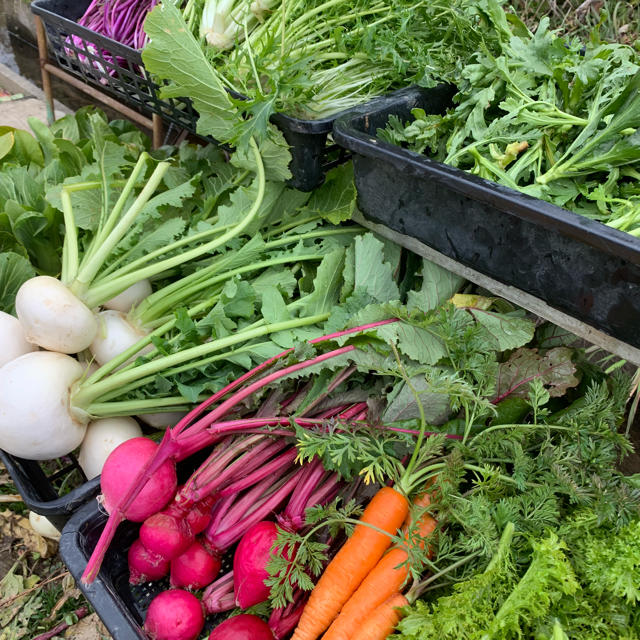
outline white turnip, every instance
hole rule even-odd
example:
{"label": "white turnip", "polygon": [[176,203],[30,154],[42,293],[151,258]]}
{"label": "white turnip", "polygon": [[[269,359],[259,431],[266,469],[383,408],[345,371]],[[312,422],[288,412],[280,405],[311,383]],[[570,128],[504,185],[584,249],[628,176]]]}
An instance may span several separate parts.
{"label": "white turnip", "polygon": [[121,293],[105,302],[103,306],[107,309],[115,310],[124,313],[128,313],[132,308],[136,306],[152,292],[152,288],[148,279],[143,279],[129,287]]}
{"label": "white turnip", "polygon": [[86,349],[94,339],[97,329],[97,321],[92,311],[64,285],[57,279],[47,276],[37,276],[24,282],[18,291],[15,304],[18,318],[23,328],[27,341],[51,351],[72,354]]}
{"label": "white turnip", "polygon": [[2,401],[0,405],[0,447],[13,455],[34,460],[46,460],[66,455],[79,446],[83,439],[88,421],[88,414],[72,407],[69,400],[71,388],[83,375],[84,369],[78,361],[64,354],[44,351],[37,351],[18,357],[0,368],[0,388],[2,392]]}
{"label": "white turnip", "polygon": [[12,360],[27,353],[37,350],[36,346],[27,341],[22,327],[17,318],[7,313],[0,311],[0,367]]}
{"label": "white turnip", "polygon": [[[132,323],[128,321],[125,315],[119,311],[111,310],[101,311],[97,316],[98,320],[98,328],[94,338],[90,345],[91,352],[98,363],[102,365],[124,352],[148,334],[144,331],[137,329]],[[147,345],[127,360],[125,364],[134,361],[138,356],[153,350],[153,345]]]}
{"label": "white turnip", "polygon": [[91,422],[88,427],[81,445],[78,460],[81,467],[88,479],[94,478],[100,474],[106,460],[112,451],[122,443],[129,439],[142,436],[142,430],[134,419],[127,417],[114,417],[101,419]]}
{"label": "white turnip", "polygon": [[44,516],[38,514],[33,511],[29,511],[29,523],[34,531],[42,536],[56,541],[60,540],[61,532]]}
{"label": "white turnip", "polygon": [[161,412],[159,413],[154,413],[140,414],[135,416],[140,420],[146,424],[155,428],[160,428],[164,429],[172,427],[178,423],[187,413],[181,412]]}

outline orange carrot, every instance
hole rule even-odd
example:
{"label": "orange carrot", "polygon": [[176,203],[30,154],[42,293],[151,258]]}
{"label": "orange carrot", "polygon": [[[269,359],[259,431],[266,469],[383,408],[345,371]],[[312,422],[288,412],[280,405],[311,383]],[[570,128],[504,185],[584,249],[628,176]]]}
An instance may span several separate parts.
{"label": "orange carrot", "polygon": [[[408,557],[407,551],[402,547],[394,547],[384,555],[341,609],[340,613],[323,636],[323,640],[349,640],[375,609],[395,593],[400,591],[409,574],[410,568],[406,562]],[[437,525],[436,521],[430,514],[424,513],[418,521],[418,533],[423,539],[431,534]],[[426,507],[430,504],[430,495],[426,492],[414,500],[414,505]],[[408,521],[405,526],[405,532],[409,525]],[[424,546],[425,542],[421,541],[420,546]]]}
{"label": "orange carrot", "polygon": [[[311,594],[291,640],[315,640],[331,623],[345,603],[367,575],[375,566],[391,543],[391,535],[395,535],[405,519],[409,510],[408,501],[401,493],[390,487],[383,487],[374,496],[362,514],[360,521],[368,524],[356,526],[352,535],[345,543],[327,567]],[[373,527],[386,531],[389,535],[376,531]]]}
{"label": "orange carrot", "polygon": [[394,630],[402,615],[400,608],[407,605],[408,601],[406,597],[399,593],[395,593],[382,604],[377,607],[367,618],[367,619],[352,636],[350,640],[385,640]]}

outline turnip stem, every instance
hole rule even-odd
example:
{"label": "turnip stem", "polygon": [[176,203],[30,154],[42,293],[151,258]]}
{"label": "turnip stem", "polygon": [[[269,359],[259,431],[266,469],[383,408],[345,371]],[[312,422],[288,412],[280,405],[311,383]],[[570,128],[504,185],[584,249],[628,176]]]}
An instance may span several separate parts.
{"label": "turnip stem", "polygon": [[60,194],[64,218],[65,232],[63,270],[61,281],[65,284],[72,282],[75,278],[78,272],[79,262],[77,231],[70,195],[68,191],[63,187]]}

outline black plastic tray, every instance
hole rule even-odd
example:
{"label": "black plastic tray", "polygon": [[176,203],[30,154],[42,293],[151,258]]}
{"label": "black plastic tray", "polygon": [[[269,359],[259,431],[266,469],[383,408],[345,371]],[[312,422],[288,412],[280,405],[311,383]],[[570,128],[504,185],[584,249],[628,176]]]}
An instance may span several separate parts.
{"label": "black plastic tray", "polygon": [[507,285],[513,286],[544,301],[551,306],[634,347],[640,347],[640,239],[543,201],[432,160],[425,156],[387,143],[376,137],[377,129],[384,128],[391,113],[410,121],[412,108],[420,107],[428,113],[441,113],[451,104],[454,88],[442,86],[431,90],[411,89],[375,100],[338,119],[334,126],[334,140],[354,153],[354,167],[359,209],[366,218],[417,240],[456,261]]}
{"label": "black plastic tray", "polygon": [[[127,559],[128,549],[137,537],[140,525],[126,521],[120,525],[106,555],[97,578],[89,585],[81,584],[80,578],[85,569],[90,556],[107,520],[107,515],[99,506],[95,499],[79,509],[71,518],[63,529],[59,547],[61,557],[82,592],[93,607],[115,640],[148,640],[142,629],[145,613],[152,599],[161,592],[169,588],[169,579],[131,586],[128,581],[129,577]],[[202,638],[229,614],[221,614],[217,616],[207,616]],[[224,555],[220,574],[231,569],[233,557],[231,552]]]}
{"label": "black plastic tray", "polygon": [[[25,504],[28,508],[36,513],[47,517],[57,529],[61,529],[75,510],[98,494],[100,489],[100,482],[99,477],[87,481],[75,457],[71,455],[65,457],[66,463],[56,472],[47,474],[43,468],[44,463],[18,458],[0,450],[0,456]],[[60,479],[75,470],[80,480],[84,479],[84,483],[60,497],[56,486]]]}
{"label": "black plastic tray", "polygon": [[[142,110],[159,114],[163,119],[195,134],[198,115],[189,99],[177,98],[163,99],[159,98],[159,86],[145,72],[140,52],[81,26],[75,23],[84,13],[91,0],[34,0],[31,4],[31,11],[41,18],[46,28],[49,46],[59,67],[108,93],[117,99],[130,104]],[[290,185],[303,191],[310,191],[321,184],[327,171],[349,158],[345,150],[330,142],[329,138],[335,119],[341,114],[318,120],[306,120],[294,118],[283,114],[275,114],[271,121],[279,127],[291,148],[292,160],[289,167],[292,174]],[[73,35],[80,39],[73,41],[68,37]],[[204,138],[211,142],[216,142],[210,138]]]}

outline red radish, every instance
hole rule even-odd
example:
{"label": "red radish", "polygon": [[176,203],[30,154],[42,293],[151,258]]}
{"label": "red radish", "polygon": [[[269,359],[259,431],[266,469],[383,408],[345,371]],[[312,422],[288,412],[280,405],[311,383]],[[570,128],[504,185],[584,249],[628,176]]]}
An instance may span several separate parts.
{"label": "red radish", "polygon": [[128,562],[130,575],[129,582],[132,584],[137,584],[149,581],[159,580],[169,572],[169,562],[159,556],[148,551],[140,541],[136,540],[131,546],[128,553]]}
{"label": "red radish", "polygon": [[146,549],[168,561],[177,557],[189,547],[193,540],[193,536],[184,520],[181,520],[165,511],[161,511],[149,517],[144,521],[140,530],[140,540]]}
{"label": "red radish", "polygon": [[208,640],[274,640],[274,637],[268,625],[261,619],[256,616],[248,614],[241,614],[236,616],[229,618],[215,628],[211,633]]}
{"label": "red radish", "polygon": [[271,556],[271,548],[278,535],[277,527],[274,522],[265,521],[259,522],[248,530],[242,538],[235,552],[233,565],[234,579],[234,589],[236,596],[236,603],[242,610],[264,601],[268,598],[270,589],[264,582],[270,576],[266,568]]}
{"label": "red radish", "polygon": [[149,607],[145,619],[144,630],[152,640],[196,640],[204,626],[204,616],[200,601],[190,592],[175,589],[163,592],[154,598]]}
{"label": "red radish", "polygon": [[[102,470],[101,485],[106,510],[111,513],[114,507],[130,489],[142,467],[155,455],[158,445],[148,438],[140,437],[123,442],[109,455]],[[125,514],[126,518],[135,522],[141,522],[164,507],[171,499],[175,493],[177,485],[177,477],[172,461],[166,461],[146,481],[141,491],[126,509]]]}
{"label": "red radish", "polygon": [[195,541],[186,551],[171,561],[170,576],[170,582],[172,587],[196,590],[204,588],[215,580],[221,568],[221,562],[219,557],[213,555],[199,541]]}
{"label": "red radish", "polygon": [[[212,507],[216,500],[215,496],[209,496],[192,507],[185,516],[185,521],[192,533],[196,535],[204,531],[206,528],[210,520]],[[167,510],[171,513],[171,507]]]}

